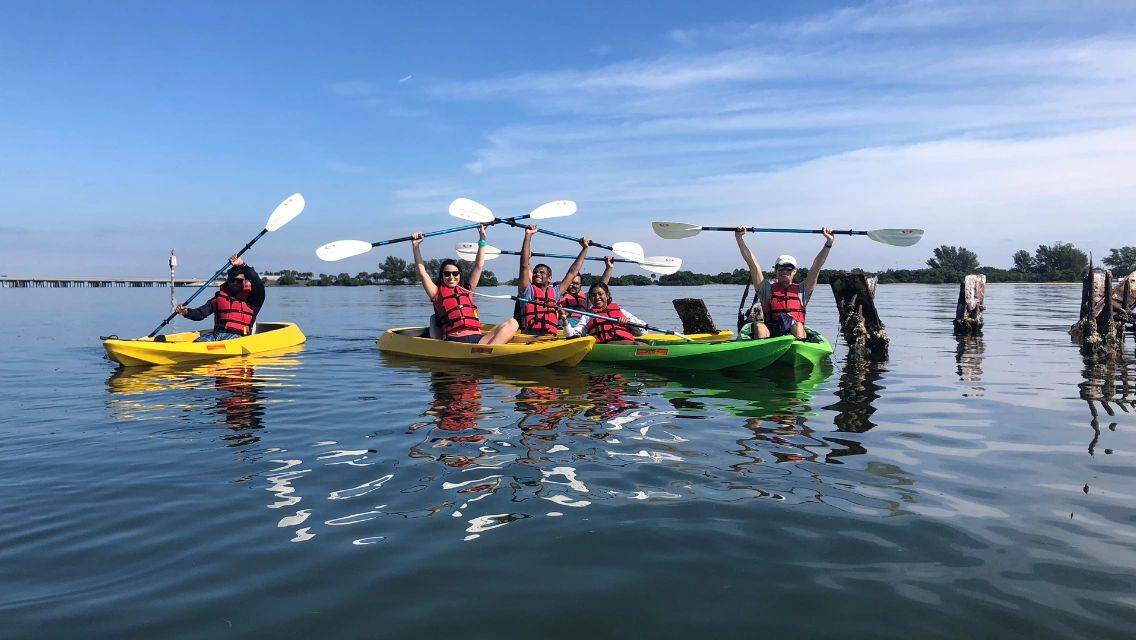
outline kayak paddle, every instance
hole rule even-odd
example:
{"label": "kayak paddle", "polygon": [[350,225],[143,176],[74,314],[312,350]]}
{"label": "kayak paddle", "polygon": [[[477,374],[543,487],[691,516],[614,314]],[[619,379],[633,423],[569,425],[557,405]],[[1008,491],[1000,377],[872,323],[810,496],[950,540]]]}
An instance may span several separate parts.
{"label": "kayak paddle", "polygon": [[[270,216],[264,228],[235,255],[239,257],[252,247],[259,239],[267,233],[275,231],[281,228],[301,213],[306,205],[302,194],[296,193],[286,199],[278,205]],[[188,305],[217,278],[231,266],[227,261],[223,266],[187,299],[183,304]],[[156,328],[146,337],[152,338],[178,314],[174,311]]]}
{"label": "kayak paddle", "polygon": [[[922,238],[924,231],[920,229],[877,229],[868,231],[858,230],[832,230],[833,235],[866,235],[871,239],[880,243],[893,246],[910,246],[916,243]],[[682,239],[696,236],[703,231],[736,231],[736,227],[703,226],[676,222],[652,222],[652,226],[656,234],[665,239]],[[822,233],[821,229],[769,228],[748,227],[744,229],[749,232],[778,233]]]}
{"label": "kayak paddle", "polygon": [[[674,274],[681,268],[682,260],[676,257],[666,256],[651,256],[638,261],[621,258],[613,258],[613,262],[637,264],[644,270],[664,275]],[[455,247],[458,257],[471,262],[475,260],[478,249],[478,244],[473,242],[457,243]],[[491,246],[486,246],[484,256],[486,260],[492,260],[503,254],[510,255],[520,255],[519,251],[502,250]],[[533,252],[532,256],[546,258],[575,259],[576,256],[565,254],[541,253]],[[605,258],[588,256],[585,260],[604,261]]]}
{"label": "kayak paddle", "polygon": [[[463,287],[462,289],[475,296],[499,299],[509,299],[523,303],[531,303],[542,306],[560,309],[562,305],[536,300],[531,300],[522,296],[486,294],[468,290]],[[661,333],[678,337],[688,342],[694,342],[694,340],[683,334],[675,331],[644,324],[628,323],[628,326],[642,328]],[[576,309],[569,309],[570,313],[594,318],[614,323],[619,323],[619,320],[614,318]]]}
{"label": "kayak paddle", "polygon": [[[492,212],[482,205],[466,198],[458,198],[451,203],[449,209],[450,215],[475,222],[471,224],[423,233],[423,237],[428,237],[475,229],[482,224],[489,224],[497,220],[505,222],[512,220],[553,218],[573,215],[577,209],[575,203],[570,201],[556,201],[543,204],[529,213],[502,220],[497,219]],[[325,261],[336,261],[363,254],[376,247],[412,240],[412,235],[375,242],[356,240],[343,240],[327,243],[316,250],[317,257]]]}
{"label": "kayak paddle", "polygon": [[[590,246],[606,249],[623,258],[635,262],[642,262],[644,259],[644,250],[640,244],[632,242],[617,242],[611,246],[593,241],[589,241]],[[578,242],[580,238],[541,228],[537,232],[560,238]],[[507,219],[498,221],[520,228],[524,228],[526,226],[513,220]]]}

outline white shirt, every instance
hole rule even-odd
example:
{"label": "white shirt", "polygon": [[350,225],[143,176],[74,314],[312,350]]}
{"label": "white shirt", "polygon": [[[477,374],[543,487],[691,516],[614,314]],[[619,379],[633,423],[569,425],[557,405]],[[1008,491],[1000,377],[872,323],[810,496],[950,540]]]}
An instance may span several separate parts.
{"label": "white shirt", "polygon": [[[569,324],[565,328],[566,337],[579,337],[589,335],[588,330],[591,323],[595,318],[588,316],[582,316],[582,319],[574,325]],[[643,326],[645,323],[625,309],[620,309],[621,316],[627,319],[629,323],[626,327],[636,336],[640,336],[647,333],[647,329]]]}

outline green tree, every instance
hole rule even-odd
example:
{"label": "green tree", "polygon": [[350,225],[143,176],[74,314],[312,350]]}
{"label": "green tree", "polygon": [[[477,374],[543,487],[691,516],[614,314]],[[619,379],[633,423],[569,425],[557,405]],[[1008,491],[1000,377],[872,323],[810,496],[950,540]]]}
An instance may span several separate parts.
{"label": "green tree", "polygon": [[959,272],[964,274],[971,273],[978,269],[979,263],[977,255],[963,247],[943,245],[933,250],[934,257],[928,260],[926,264],[933,269],[944,269]]}
{"label": "green tree", "polygon": [[1040,245],[1035,253],[1036,271],[1051,280],[1074,281],[1083,277],[1087,269],[1089,256],[1069,243],[1058,242],[1051,246]]}
{"label": "green tree", "polygon": [[1110,255],[1102,259],[1103,264],[1111,268],[1113,276],[1120,278],[1125,277],[1136,270],[1136,247],[1132,246],[1125,246],[1119,249],[1110,249]]}
{"label": "green tree", "polygon": [[1012,258],[1013,262],[1012,271],[1027,273],[1032,273],[1036,271],[1036,263],[1033,257],[1028,251],[1023,249],[1014,253]]}
{"label": "green tree", "polygon": [[408,263],[404,260],[394,256],[388,256],[383,263],[379,264],[379,272],[381,280],[392,285],[398,285],[407,283]]}

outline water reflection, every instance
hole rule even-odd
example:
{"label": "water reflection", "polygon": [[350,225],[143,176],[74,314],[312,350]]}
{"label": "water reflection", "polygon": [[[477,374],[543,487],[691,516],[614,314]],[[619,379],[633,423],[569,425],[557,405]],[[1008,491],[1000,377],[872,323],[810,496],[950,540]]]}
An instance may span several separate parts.
{"label": "water reflection", "polygon": [[[1107,361],[1099,361],[1089,357],[1084,358],[1083,381],[1078,385],[1080,397],[1088,404],[1091,416],[1090,425],[1093,431],[1093,436],[1088,446],[1089,455],[1095,454],[1102,435],[1100,419],[1102,411],[1108,418],[1107,431],[1115,431],[1118,425],[1115,420],[1118,408],[1122,413],[1134,413],[1133,407],[1136,402],[1136,361],[1123,357]],[[1104,454],[1112,454],[1114,449],[1104,448]]]}
{"label": "water reflection", "polygon": [[[957,374],[961,382],[982,382],[983,370],[982,366],[985,352],[984,337],[980,334],[956,334],[956,354]],[[967,395],[981,396],[985,395],[985,388],[972,386],[972,393]]]}
{"label": "water reflection", "polygon": [[871,419],[876,410],[874,402],[880,398],[880,390],[884,388],[877,383],[883,373],[887,371],[887,359],[862,358],[849,354],[846,358],[838,389],[835,393],[839,401],[824,408],[838,412],[834,420],[837,430],[842,432],[863,433],[877,426]]}

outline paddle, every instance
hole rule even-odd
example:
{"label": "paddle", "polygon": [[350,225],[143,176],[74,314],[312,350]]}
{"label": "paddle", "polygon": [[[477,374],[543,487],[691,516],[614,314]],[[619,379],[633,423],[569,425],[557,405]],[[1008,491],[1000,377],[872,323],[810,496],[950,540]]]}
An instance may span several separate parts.
{"label": "paddle", "polygon": [[[916,243],[922,238],[924,231],[920,229],[878,229],[869,231],[857,230],[832,230],[833,235],[865,235],[874,241],[893,246],[910,246]],[[696,236],[703,231],[736,231],[736,227],[703,226],[676,222],[652,222],[652,226],[656,234],[665,239],[682,239]],[[745,227],[747,232],[780,233],[810,233],[821,234],[821,229],[772,228]]]}
{"label": "paddle", "polygon": [[[235,255],[239,257],[252,247],[257,241],[267,233],[275,231],[284,226],[302,212],[305,206],[305,200],[301,194],[297,193],[286,199],[278,205],[270,216],[264,228]],[[217,278],[231,266],[227,261],[223,266],[187,299],[183,304],[188,305]],[[174,311],[156,328],[146,337],[152,338],[178,314]]]}
{"label": "paddle", "polygon": [[[635,262],[641,262],[645,259],[643,247],[637,243],[631,242],[618,242],[613,245],[608,245],[589,240],[590,245],[596,247],[606,249],[623,258]],[[541,228],[537,232],[577,242],[581,239],[579,238]],[[521,229],[526,226],[510,219],[504,219],[499,221]]]}
{"label": "paddle", "polygon": [[[621,258],[613,258],[613,262],[636,264],[645,270],[664,275],[674,274],[680,269],[682,262],[680,258],[668,256],[651,256],[638,261]],[[457,244],[455,248],[459,257],[470,262],[475,261],[478,248],[477,243],[466,242]],[[486,260],[491,260],[499,257],[503,254],[510,255],[520,255],[518,251],[503,250],[487,245],[484,256]],[[533,252],[532,256],[546,258],[575,259],[576,256],[565,254],[541,253]],[[604,261],[605,258],[588,256],[585,260]]]}
{"label": "paddle", "polygon": [[[475,229],[482,224],[491,224],[495,221],[503,221],[529,219],[541,219],[570,216],[576,212],[576,206],[574,202],[564,200],[545,203],[527,214],[501,220],[496,218],[492,212],[482,205],[466,198],[458,198],[451,203],[449,209],[450,215],[475,222],[471,224],[423,233],[424,237],[434,236]],[[355,240],[343,240],[327,243],[316,250],[317,257],[325,261],[337,261],[369,252],[372,248],[411,240],[411,235],[397,238],[375,242]]]}
{"label": "paddle", "polygon": [[[509,299],[523,303],[532,303],[537,305],[560,309],[562,305],[536,300],[531,300],[522,296],[485,294],[474,291],[465,290],[469,293],[476,296],[499,299]],[[675,331],[657,327],[646,324],[640,324],[628,323],[628,326],[643,328],[660,333],[676,336],[688,342],[694,342],[694,340],[681,333]],[[576,309],[571,309],[570,313],[594,318],[618,324],[619,320],[614,318]]]}

